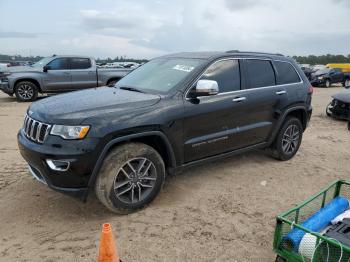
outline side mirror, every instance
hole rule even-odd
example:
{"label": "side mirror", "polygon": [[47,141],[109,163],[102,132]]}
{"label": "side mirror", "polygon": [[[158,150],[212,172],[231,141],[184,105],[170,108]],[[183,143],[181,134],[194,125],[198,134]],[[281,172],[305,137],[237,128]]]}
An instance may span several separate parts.
{"label": "side mirror", "polygon": [[196,85],[195,90],[195,96],[210,96],[215,95],[219,93],[219,89],[218,84],[216,81],[212,80],[199,80]]}
{"label": "side mirror", "polygon": [[43,68],[43,72],[46,72],[52,68],[48,65],[45,65]]}

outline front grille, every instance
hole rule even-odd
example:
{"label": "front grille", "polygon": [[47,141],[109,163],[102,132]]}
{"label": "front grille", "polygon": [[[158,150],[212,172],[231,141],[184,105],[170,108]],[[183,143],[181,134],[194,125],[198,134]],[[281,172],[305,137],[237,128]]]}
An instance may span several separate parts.
{"label": "front grille", "polygon": [[36,120],[35,120],[27,115],[26,115],[24,120],[23,129],[25,136],[29,139],[35,142],[42,143],[43,143],[49,132],[49,130],[51,126],[48,124],[43,123]]}

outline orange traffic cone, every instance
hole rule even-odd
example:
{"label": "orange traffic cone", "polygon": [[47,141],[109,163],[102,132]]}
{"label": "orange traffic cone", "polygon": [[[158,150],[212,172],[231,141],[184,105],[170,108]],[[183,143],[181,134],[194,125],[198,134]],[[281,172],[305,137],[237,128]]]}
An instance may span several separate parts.
{"label": "orange traffic cone", "polygon": [[119,262],[120,260],[117,251],[114,239],[112,234],[111,225],[108,223],[104,223],[102,226],[102,230],[101,234],[100,243],[99,249],[98,262]]}

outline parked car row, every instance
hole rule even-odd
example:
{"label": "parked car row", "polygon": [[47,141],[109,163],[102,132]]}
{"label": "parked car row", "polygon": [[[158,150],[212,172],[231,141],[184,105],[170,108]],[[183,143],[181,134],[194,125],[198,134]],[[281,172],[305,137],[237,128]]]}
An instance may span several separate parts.
{"label": "parked car row", "polygon": [[311,66],[306,64],[302,64],[298,66],[300,66],[304,73],[312,84],[314,86],[320,86],[329,87],[333,84],[341,83],[344,87],[348,88],[350,85],[350,64],[335,64],[319,65]]}
{"label": "parked car row", "polygon": [[311,80],[311,84],[314,86],[323,86],[328,88],[329,87],[333,84],[337,83],[341,83],[344,87],[349,88],[350,86],[350,73],[345,73],[339,68],[325,68],[319,70],[312,74]]}
{"label": "parked car row", "polygon": [[129,68],[134,69],[141,65],[140,64],[135,62],[113,62],[111,63],[98,63],[97,66],[103,68]]}
{"label": "parked car row", "polygon": [[35,101],[39,93],[57,93],[109,85],[113,85],[124,76],[129,73],[132,69],[128,68],[98,68],[94,59],[89,57],[77,56],[54,56],[47,57],[30,66],[23,66],[11,67],[1,70],[0,75],[0,90],[12,96],[14,93],[19,101]]}

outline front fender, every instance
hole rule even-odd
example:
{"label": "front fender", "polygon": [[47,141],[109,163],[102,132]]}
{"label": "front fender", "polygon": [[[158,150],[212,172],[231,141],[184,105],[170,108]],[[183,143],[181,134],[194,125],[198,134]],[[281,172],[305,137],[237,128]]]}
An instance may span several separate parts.
{"label": "front fender", "polygon": [[42,89],[42,77],[37,73],[13,73],[8,77],[10,84],[11,87],[14,88],[17,82],[18,83],[20,81],[32,81],[36,82],[40,90]]}

